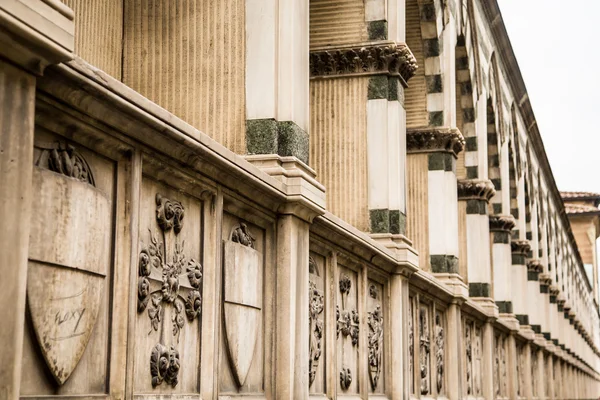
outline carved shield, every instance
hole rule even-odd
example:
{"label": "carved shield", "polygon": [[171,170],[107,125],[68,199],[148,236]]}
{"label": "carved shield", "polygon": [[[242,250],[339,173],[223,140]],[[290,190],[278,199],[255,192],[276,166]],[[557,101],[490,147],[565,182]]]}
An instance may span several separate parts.
{"label": "carved shield", "polygon": [[92,185],[93,180],[87,182],[34,166],[32,213],[27,290],[27,299],[34,330],[44,358],[52,374],[60,385],[68,379],[82,356],[89,340],[100,308],[110,251],[109,239],[110,231],[110,202],[107,196]]}
{"label": "carved shield", "polygon": [[240,387],[244,385],[253,359],[254,350],[260,327],[262,297],[260,269],[261,254],[251,246],[230,240],[225,242],[224,257],[224,321],[228,352],[233,374],[237,383]]}

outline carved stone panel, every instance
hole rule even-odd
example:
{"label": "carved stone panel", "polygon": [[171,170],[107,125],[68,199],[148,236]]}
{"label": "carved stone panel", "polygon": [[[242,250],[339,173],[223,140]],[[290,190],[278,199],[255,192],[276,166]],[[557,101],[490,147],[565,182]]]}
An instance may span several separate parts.
{"label": "carved stone panel", "polygon": [[219,394],[258,393],[264,392],[263,356],[264,342],[263,329],[265,305],[263,285],[264,278],[265,230],[239,217],[226,213],[223,218],[222,237],[223,254],[222,271],[222,327],[220,336],[219,377]]}
{"label": "carved stone panel", "polygon": [[430,359],[431,355],[431,337],[430,314],[430,308],[422,304],[419,307],[418,321],[419,341],[419,356],[420,386],[420,395],[427,395],[431,394],[431,363]]}
{"label": "carved stone panel", "polygon": [[368,337],[367,341],[368,347],[368,368],[370,383],[370,390],[375,393],[382,393],[385,387],[384,380],[384,329],[383,306],[383,286],[377,282],[369,281],[368,287],[367,310],[367,317]]}
{"label": "carved stone panel", "polygon": [[477,397],[483,397],[482,376],[482,368],[483,364],[482,357],[483,346],[482,341],[483,340],[481,327],[475,324],[473,330],[474,334],[473,339],[473,371],[474,395]]}
{"label": "carved stone panel", "polygon": [[500,334],[495,337],[494,358],[494,392],[496,398],[506,398],[508,393],[507,383],[507,371],[506,340],[504,336]]}
{"label": "carved stone panel", "polygon": [[24,337],[21,394],[27,396],[60,395],[79,395],[104,392],[108,365],[108,339],[110,332],[108,320],[111,266],[111,253],[113,206],[114,164],[77,144],[71,144],[48,133],[36,132],[32,184],[31,225],[27,285],[27,301],[28,315]]}
{"label": "carved stone panel", "polygon": [[414,394],[414,385],[415,377],[414,370],[415,362],[414,358],[415,354],[414,347],[415,349],[414,342],[415,338],[414,331],[415,333],[414,310],[414,298],[410,297],[409,299],[408,314],[408,332],[409,366],[409,393]]}
{"label": "carved stone panel", "polygon": [[360,329],[360,317],[358,311],[358,281],[356,272],[343,267],[339,267],[339,273],[336,315],[337,335],[337,351],[339,378],[339,382],[338,391],[345,393],[357,393],[359,388],[358,382],[358,349]]}
{"label": "carved stone panel", "polygon": [[325,367],[325,304],[325,293],[324,289],[325,281],[325,265],[324,258],[317,254],[311,253],[309,259],[309,365],[309,385],[310,393],[324,393],[325,389],[325,379],[324,375]]}
{"label": "carved stone panel", "polygon": [[59,385],[64,384],[77,365],[89,341],[100,308],[109,258],[110,216],[110,201],[106,194],[95,188],[92,172],[84,159],[73,148],[59,143],[42,150],[40,158],[44,158],[33,171],[33,186],[38,194],[33,197],[32,210],[32,222],[37,228],[31,234],[30,244],[27,299],[33,327],[43,356],[51,373]]}
{"label": "carved stone panel", "polygon": [[436,376],[436,393],[439,395],[444,393],[445,367],[445,335],[443,314],[436,310],[435,321],[435,354]]}
{"label": "carved stone panel", "polygon": [[464,329],[464,337],[465,359],[466,388],[467,395],[473,396],[474,394],[473,364],[473,327],[471,323],[465,320]]}
{"label": "carved stone panel", "polygon": [[198,391],[199,375],[200,335],[202,300],[203,267],[202,262],[201,215],[202,205],[201,201],[159,184],[149,179],[143,179],[142,184],[137,275],[137,316],[135,352],[134,391],[144,393],[162,394],[171,393],[194,393]]}

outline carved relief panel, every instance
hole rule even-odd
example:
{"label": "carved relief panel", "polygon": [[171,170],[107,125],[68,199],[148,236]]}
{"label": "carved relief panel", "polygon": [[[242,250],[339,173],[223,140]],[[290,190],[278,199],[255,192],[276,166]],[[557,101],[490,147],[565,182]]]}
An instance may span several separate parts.
{"label": "carved relief panel", "polygon": [[337,356],[339,376],[339,384],[338,391],[345,393],[358,393],[359,387],[358,381],[359,375],[358,360],[360,325],[360,318],[358,304],[358,277],[356,272],[347,268],[338,266],[338,286],[337,295],[336,318]]}
{"label": "carved relief panel", "polygon": [[445,391],[445,314],[432,299],[420,294],[410,297],[409,308],[408,335],[409,371],[410,377],[409,382],[411,393],[416,397],[429,397],[442,396]]}
{"label": "carved relief panel", "polygon": [[264,393],[264,328],[264,278],[265,230],[251,222],[226,213],[223,219],[222,236],[223,250],[222,277],[223,281],[222,304],[222,319],[220,341],[219,370],[219,390],[221,394],[232,393]]}
{"label": "carved relief panel", "polygon": [[504,335],[500,334],[495,336],[494,359],[494,392],[496,398],[505,398],[508,396],[507,366],[506,343],[506,339]]}
{"label": "carved relief panel", "polygon": [[325,262],[324,258],[317,254],[311,252],[309,259],[309,379],[309,387],[310,393],[324,393],[326,388],[325,381],[325,347],[326,343],[325,336],[325,266]]}
{"label": "carved relief panel", "polygon": [[482,331],[479,325],[475,322],[465,318],[464,325],[465,371],[466,395],[474,397],[482,397]]}
{"label": "carved relief panel", "polygon": [[531,374],[532,396],[534,397],[538,397],[538,381],[537,377],[538,365],[537,351],[534,347],[531,350]]}
{"label": "carved relief panel", "polygon": [[383,285],[375,281],[369,280],[368,285],[367,310],[367,326],[368,330],[367,334],[368,354],[368,369],[370,384],[370,392],[377,393],[383,393],[385,387],[384,382],[384,328],[383,305]]}
{"label": "carved relief panel", "polygon": [[23,347],[23,359],[21,385],[21,395],[77,395],[106,393],[110,328],[110,301],[112,270],[112,228],[116,163],[101,156],[82,146],[44,131],[36,131],[32,183],[31,226],[27,284],[27,316]]}
{"label": "carved relief panel", "polygon": [[516,365],[517,381],[517,397],[523,397],[525,393],[524,384],[524,375],[525,371],[523,369],[523,364],[525,360],[524,346],[518,344],[516,349],[517,359]]}
{"label": "carved relief panel", "polygon": [[140,224],[136,290],[137,294],[137,309],[134,378],[134,391],[138,393],[196,393],[199,387],[200,367],[200,328],[201,324],[203,268],[202,261],[202,201],[147,178],[143,179],[140,200]]}

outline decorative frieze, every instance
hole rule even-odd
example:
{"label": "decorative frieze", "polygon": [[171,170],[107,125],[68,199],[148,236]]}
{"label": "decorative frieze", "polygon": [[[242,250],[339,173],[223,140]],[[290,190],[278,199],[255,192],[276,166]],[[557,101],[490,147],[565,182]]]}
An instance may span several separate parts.
{"label": "decorative frieze", "polygon": [[458,200],[482,200],[488,202],[496,193],[494,186],[490,180],[486,179],[466,179],[462,180],[458,180],[457,182]]}
{"label": "decorative frieze", "polygon": [[[324,323],[321,315],[324,309],[324,296],[323,292],[319,290],[314,282],[309,281],[309,323],[310,327],[309,346],[309,387],[312,385],[316,377],[318,367],[322,352],[322,340],[324,332]],[[316,270],[316,262],[311,256],[309,259],[309,269],[311,272]]]}
{"label": "decorative frieze", "polygon": [[310,52],[310,74],[312,78],[319,77],[334,77],[364,75],[385,74],[393,76],[400,76],[406,83],[414,74],[418,67],[414,56],[408,47],[404,44],[389,44],[342,48],[333,50],[318,50]]}
{"label": "decorative frieze", "polygon": [[407,153],[439,152],[448,152],[456,156],[465,148],[465,140],[462,134],[458,129],[452,128],[427,128],[407,129]]}

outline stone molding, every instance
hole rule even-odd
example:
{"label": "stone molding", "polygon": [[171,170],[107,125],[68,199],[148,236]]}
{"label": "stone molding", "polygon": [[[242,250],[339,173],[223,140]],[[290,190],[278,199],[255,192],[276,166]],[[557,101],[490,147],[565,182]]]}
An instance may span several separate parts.
{"label": "stone molding", "polygon": [[516,223],[514,217],[511,215],[493,215],[489,217],[489,222],[490,232],[510,232],[514,228]]}
{"label": "stone molding", "polygon": [[494,186],[490,180],[484,179],[466,179],[457,181],[458,200],[466,200],[470,199],[483,200],[487,202],[494,196],[496,192]]}
{"label": "stone molding", "polygon": [[64,62],[73,59],[74,43],[74,13],[69,7],[57,0],[15,0],[7,2],[0,2],[0,55],[10,60],[37,75],[42,75],[48,65]]}
{"label": "stone molding", "polygon": [[530,260],[527,265],[529,271],[535,272],[539,272],[543,271],[543,265],[541,261],[542,260],[536,259],[532,260]]}
{"label": "stone molding", "polygon": [[407,45],[402,43],[398,44],[391,42],[380,44],[370,44],[363,46],[342,47],[335,49],[318,49],[310,52],[310,74],[312,78],[319,77],[334,77],[363,75],[386,74],[393,76],[399,76],[406,82],[413,76],[418,67],[416,59]]}
{"label": "stone molding", "polygon": [[461,132],[455,128],[428,128],[421,128],[407,129],[407,153],[437,152],[448,152],[452,153],[456,156],[465,148],[465,140]]}
{"label": "stone molding", "polygon": [[523,240],[513,240],[515,241],[511,241],[511,252],[514,254],[519,254],[526,255],[531,249],[531,245],[530,247],[529,241]]}

